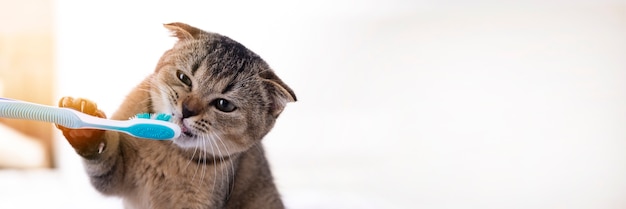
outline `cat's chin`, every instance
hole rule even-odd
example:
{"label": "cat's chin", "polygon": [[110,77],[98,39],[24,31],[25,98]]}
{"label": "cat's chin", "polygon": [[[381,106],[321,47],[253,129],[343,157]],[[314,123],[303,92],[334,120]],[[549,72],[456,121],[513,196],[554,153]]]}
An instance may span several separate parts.
{"label": "cat's chin", "polygon": [[196,152],[201,151],[217,157],[222,156],[220,157],[225,157],[233,154],[226,151],[220,145],[220,148],[217,148],[208,143],[212,143],[214,142],[203,141],[199,138],[192,136],[188,136],[183,133],[180,137],[172,140],[174,144],[180,148],[189,152]]}
{"label": "cat's chin", "polygon": [[181,136],[172,140],[174,144],[181,148],[185,149],[194,148],[198,148],[202,142],[199,141],[199,140],[192,136],[188,136],[184,134],[181,134]]}

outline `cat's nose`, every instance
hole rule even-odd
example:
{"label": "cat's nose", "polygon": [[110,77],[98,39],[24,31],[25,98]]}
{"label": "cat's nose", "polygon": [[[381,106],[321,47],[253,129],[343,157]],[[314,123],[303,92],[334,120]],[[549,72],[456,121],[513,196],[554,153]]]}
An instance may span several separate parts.
{"label": "cat's nose", "polygon": [[190,97],[185,98],[182,103],[182,118],[187,118],[195,116],[201,114],[204,110],[203,104],[201,100],[196,97],[192,96],[188,96]]}
{"label": "cat's nose", "polygon": [[197,115],[198,115],[198,111],[194,110],[194,109],[189,107],[187,103],[183,103],[182,106],[182,117],[185,118],[191,117]]}

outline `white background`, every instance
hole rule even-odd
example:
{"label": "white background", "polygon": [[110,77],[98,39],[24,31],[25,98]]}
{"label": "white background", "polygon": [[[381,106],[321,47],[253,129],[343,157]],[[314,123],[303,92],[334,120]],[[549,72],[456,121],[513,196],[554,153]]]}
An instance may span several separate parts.
{"label": "white background", "polygon": [[[626,4],[622,1],[532,1],[501,3],[494,1],[342,1],[284,1],[236,1],[229,3],[213,1],[58,1],[56,6],[58,97],[68,95],[90,98],[109,114],[113,113],[128,91],[153,70],[160,55],[175,42],[160,24],[178,21],[229,36],[261,55],[296,93],[300,101],[289,105],[265,141],[278,186],[290,208],[546,208],[626,208],[626,82]],[[60,136],[58,142],[60,171],[58,183],[69,195],[52,194],[52,207],[120,207],[118,200],[101,197],[90,189],[78,158]]]}

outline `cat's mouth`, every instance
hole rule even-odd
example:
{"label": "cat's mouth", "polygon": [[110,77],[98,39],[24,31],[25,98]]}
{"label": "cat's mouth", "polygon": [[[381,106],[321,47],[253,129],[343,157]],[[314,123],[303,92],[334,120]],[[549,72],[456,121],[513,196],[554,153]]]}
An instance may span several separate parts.
{"label": "cat's mouth", "polygon": [[196,136],[195,134],[188,130],[186,130],[182,129],[185,131],[182,131],[183,136],[189,137],[191,138],[195,138]]}
{"label": "cat's mouth", "polygon": [[195,137],[195,134],[191,132],[191,130],[185,126],[183,122],[183,124],[179,126],[181,126],[181,131],[184,136],[189,137]]}
{"label": "cat's mouth", "polygon": [[185,124],[184,119],[179,117],[176,114],[172,114],[173,118],[176,118],[172,121],[176,124],[181,128],[181,136],[188,137],[194,137],[196,136],[189,127]]}

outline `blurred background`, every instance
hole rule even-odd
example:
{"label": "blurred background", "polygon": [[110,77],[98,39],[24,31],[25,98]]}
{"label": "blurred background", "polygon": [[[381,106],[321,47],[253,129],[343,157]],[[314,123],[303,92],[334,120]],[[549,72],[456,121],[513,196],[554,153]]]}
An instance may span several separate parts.
{"label": "blurred background", "polygon": [[[176,42],[161,24],[178,21],[231,37],[261,55],[296,93],[300,101],[289,104],[272,131],[264,140],[276,181],[288,207],[295,209],[340,208],[424,208],[435,209],[462,208],[611,209],[626,208],[626,19],[626,1],[489,1],[370,0],[366,1],[330,0],[314,1],[138,1],[0,0],[0,96],[54,105],[61,96],[87,97],[93,100],[110,116],[129,91],[153,70],[161,54]],[[120,199],[101,196],[90,187],[78,156],[50,124],[2,119],[0,123],[0,208],[122,208]]]}

